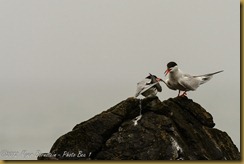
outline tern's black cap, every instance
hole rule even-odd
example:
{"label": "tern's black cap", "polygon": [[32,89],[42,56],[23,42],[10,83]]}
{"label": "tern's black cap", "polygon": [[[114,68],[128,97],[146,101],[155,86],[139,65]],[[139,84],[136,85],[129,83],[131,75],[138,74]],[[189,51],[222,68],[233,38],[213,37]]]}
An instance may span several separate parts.
{"label": "tern's black cap", "polygon": [[172,61],[167,64],[167,68],[171,68],[177,65],[175,62]]}
{"label": "tern's black cap", "polygon": [[151,79],[151,76],[154,76],[152,77],[157,78],[157,76],[155,75],[150,75],[145,78],[150,79]]}

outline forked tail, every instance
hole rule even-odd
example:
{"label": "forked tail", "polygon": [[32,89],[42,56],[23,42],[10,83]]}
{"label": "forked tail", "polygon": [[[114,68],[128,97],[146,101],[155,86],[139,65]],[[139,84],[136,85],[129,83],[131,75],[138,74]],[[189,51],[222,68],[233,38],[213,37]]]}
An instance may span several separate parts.
{"label": "forked tail", "polygon": [[195,76],[193,77],[196,77],[200,79],[200,85],[205,83],[210,80],[213,76],[213,75],[223,72],[223,70],[219,71],[216,72],[203,75]]}

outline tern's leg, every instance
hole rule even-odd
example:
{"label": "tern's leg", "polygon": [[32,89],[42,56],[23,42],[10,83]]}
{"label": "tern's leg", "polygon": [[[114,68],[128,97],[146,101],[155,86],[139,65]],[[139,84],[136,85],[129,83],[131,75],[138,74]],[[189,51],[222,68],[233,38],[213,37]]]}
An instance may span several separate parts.
{"label": "tern's leg", "polygon": [[183,94],[179,95],[182,96],[187,96],[187,92],[186,94],[187,91],[184,91]]}
{"label": "tern's leg", "polygon": [[178,96],[179,98],[180,95],[180,91],[179,89]]}

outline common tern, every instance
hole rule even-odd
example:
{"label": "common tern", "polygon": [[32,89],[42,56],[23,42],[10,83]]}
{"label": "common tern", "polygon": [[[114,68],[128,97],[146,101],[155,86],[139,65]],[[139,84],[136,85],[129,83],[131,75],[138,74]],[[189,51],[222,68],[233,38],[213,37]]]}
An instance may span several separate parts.
{"label": "common tern", "polygon": [[200,85],[205,83],[210,80],[213,76],[213,75],[218,73],[223,72],[223,70],[212,73],[206,74],[204,75],[194,76],[187,74],[184,73],[180,70],[175,62],[169,62],[167,65],[167,70],[164,72],[166,77],[167,74],[169,74],[168,78],[165,82],[165,83],[168,87],[169,88],[173,90],[179,90],[178,96],[180,96],[180,91],[184,91],[182,95],[181,96],[186,96],[186,92],[189,91],[193,91],[197,89]]}
{"label": "common tern", "polygon": [[144,96],[145,97],[156,96],[157,92],[161,92],[162,90],[162,88],[160,84],[159,83],[160,81],[164,81],[162,79],[157,77],[157,76],[150,74],[146,78],[141,81],[137,83],[137,88],[136,92],[135,97],[138,97],[140,94]]}

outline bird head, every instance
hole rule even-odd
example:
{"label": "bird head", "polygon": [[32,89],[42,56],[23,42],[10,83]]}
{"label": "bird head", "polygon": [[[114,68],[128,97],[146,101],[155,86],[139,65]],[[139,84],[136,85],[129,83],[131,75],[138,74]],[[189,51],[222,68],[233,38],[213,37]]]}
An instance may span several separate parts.
{"label": "bird head", "polygon": [[173,62],[170,62],[167,64],[167,68],[165,72],[164,71],[165,76],[169,73],[174,71],[174,70],[178,69],[178,67],[176,63],[172,61]]}
{"label": "bird head", "polygon": [[156,75],[152,75],[151,73],[148,74],[150,75],[145,78],[150,79],[155,79],[157,82],[162,81],[164,81],[162,79],[157,77]]}

